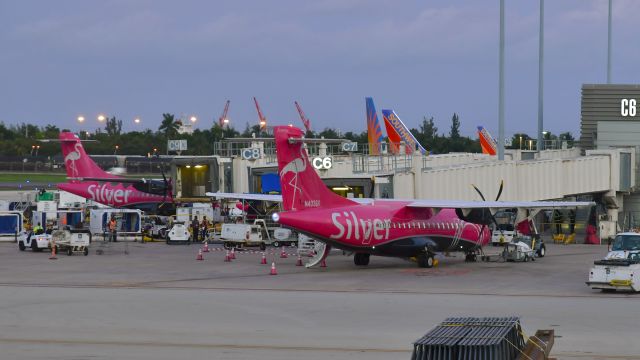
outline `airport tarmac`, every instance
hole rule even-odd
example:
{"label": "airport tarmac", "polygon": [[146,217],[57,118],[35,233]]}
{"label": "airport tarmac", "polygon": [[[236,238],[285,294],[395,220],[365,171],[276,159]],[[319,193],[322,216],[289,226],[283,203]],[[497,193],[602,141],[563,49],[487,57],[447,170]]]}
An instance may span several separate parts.
{"label": "airport tarmac", "polygon": [[[224,252],[214,245],[203,261],[195,261],[198,246],[168,246],[162,243],[93,243],[89,257],[58,255],[58,260],[48,260],[48,253],[19,252],[15,243],[0,243],[0,318],[2,358],[60,359],[174,359],[179,357],[229,359],[410,359],[412,342],[449,316],[493,316],[520,315],[526,333],[531,334],[537,329],[553,328],[558,336],[552,354],[560,359],[640,359],[638,340],[638,295],[600,293],[584,285],[590,265],[607,252],[604,246],[571,245],[567,246],[548,244],[548,257],[527,263],[465,263],[462,256],[441,258],[438,268],[421,269],[411,262],[400,259],[372,257],[370,267],[356,268],[351,258],[337,252],[327,260],[328,268],[307,269],[295,266],[296,258],[279,259],[279,252],[268,249],[268,262],[276,261],[278,276],[268,276],[269,266],[259,264],[260,252],[240,252],[232,263],[223,262]],[[96,255],[96,249],[104,250],[104,255]]]}

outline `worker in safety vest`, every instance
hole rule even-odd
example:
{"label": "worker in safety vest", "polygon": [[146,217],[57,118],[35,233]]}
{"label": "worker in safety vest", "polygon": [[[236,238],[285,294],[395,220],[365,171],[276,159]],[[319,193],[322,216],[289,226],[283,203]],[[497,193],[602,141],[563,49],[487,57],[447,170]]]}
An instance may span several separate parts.
{"label": "worker in safety vest", "polygon": [[203,219],[200,226],[201,232],[201,237],[203,242],[206,241],[208,230],[209,226],[210,226],[209,222],[206,217],[207,216],[203,216]]}
{"label": "worker in safety vest", "polygon": [[114,215],[113,217],[113,214],[108,224],[109,237],[109,241],[117,242],[117,222]]}
{"label": "worker in safety vest", "polygon": [[37,223],[35,227],[34,225],[33,232],[35,235],[39,235],[44,233],[44,229],[43,228],[40,224],[41,223]]}

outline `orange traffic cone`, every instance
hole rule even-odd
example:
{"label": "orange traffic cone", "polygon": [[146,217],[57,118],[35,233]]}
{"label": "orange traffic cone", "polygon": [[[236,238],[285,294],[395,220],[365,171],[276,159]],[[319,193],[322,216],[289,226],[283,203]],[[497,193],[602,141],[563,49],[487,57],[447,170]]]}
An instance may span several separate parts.
{"label": "orange traffic cone", "polygon": [[298,254],[297,260],[296,262],[296,266],[301,266],[303,265],[302,260],[300,255]]}
{"label": "orange traffic cone", "polygon": [[224,261],[227,262],[231,262],[230,250],[226,250],[225,258]]}
{"label": "orange traffic cone", "polygon": [[199,249],[198,254],[196,258],[196,260],[200,261],[204,260],[203,256],[202,249]]}
{"label": "orange traffic cone", "polygon": [[287,258],[288,256],[286,252],[284,247],[283,247],[280,254],[280,258]]}
{"label": "orange traffic cone", "polygon": [[267,264],[266,256],[265,252],[262,252],[262,255],[260,264]]}
{"label": "orange traffic cone", "polygon": [[211,251],[209,251],[208,242],[206,242],[204,243],[203,252],[207,253]]}
{"label": "orange traffic cone", "polygon": [[272,262],[270,273],[270,275],[277,275],[277,271],[275,266],[275,262]]}
{"label": "orange traffic cone", "polygon": [[56,254],[56,248],[55,241],[52,241],[51,244],[51,250],[52,248],[51,254],[49,258],[51,260],[55,260],[57,259]]}
{"label": "orange traffic cone", "polygon": [[230,259],[234,260],[235,258],[236,260],[235,252],[235,248],[232,248],[230,254]]}
{"label": "orange traffic cone", "polygon": [[323,259],[320,264],[321,269],[322,268],[326,268],[327,267],[325,259]]}

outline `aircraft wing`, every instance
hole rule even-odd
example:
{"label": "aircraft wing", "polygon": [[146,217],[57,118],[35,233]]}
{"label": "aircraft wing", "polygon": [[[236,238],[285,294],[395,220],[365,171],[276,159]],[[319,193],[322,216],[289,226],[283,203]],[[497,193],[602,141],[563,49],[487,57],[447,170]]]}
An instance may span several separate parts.
{"label": "aircraft wing", "polygon": [[259,194],[241,193],[207,192],[205,195],[209,197],[212,197],[220,199],[233,199],[256,200],[276,202],[282,202],[282,196],[280,195]]}
{"label": "aircraft wing", "polygon": [[416,208],[434,208],[438,209],[447,208],[474,209],[510,209],[514,208],[523,209],[539,209],[537,210],[547,209],[586,207],[595,205],[594,202],[553,201],[473,201],[451,200],[414,200],[406,206]]}

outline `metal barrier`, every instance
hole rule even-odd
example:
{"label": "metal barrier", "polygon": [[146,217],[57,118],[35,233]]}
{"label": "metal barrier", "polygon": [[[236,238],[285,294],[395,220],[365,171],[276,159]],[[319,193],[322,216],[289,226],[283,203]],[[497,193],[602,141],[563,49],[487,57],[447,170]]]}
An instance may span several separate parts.
{"label": "metal barrier", "polygon": [[486,317],[482,318],[470,317],[455,317],[447,319],[414,343],[414,348],[411,360],[442,360],[446,359],[471,360],[512,360],[522,353],[525,346],[525,341],[520,323],[519,317]]}

